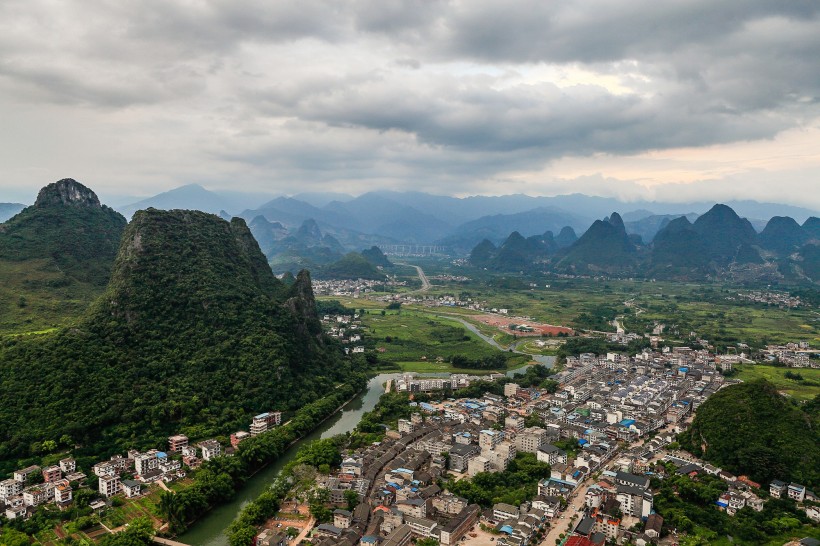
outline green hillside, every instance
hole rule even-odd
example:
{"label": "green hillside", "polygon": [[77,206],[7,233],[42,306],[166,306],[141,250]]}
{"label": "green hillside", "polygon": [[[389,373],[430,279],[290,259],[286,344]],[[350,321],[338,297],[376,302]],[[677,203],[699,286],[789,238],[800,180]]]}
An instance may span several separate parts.
{"label": "green hillside", "polygon": [[123,216],[101,203],[93,191],[71,179],[64,179],[43,188],[34,204],[0,225],[0,286],[0,332],[32,332],[66,324],[81,314],[95,297],[99,296],[108,281],[126,221]]}
{"label": "green hillside", "polygon": [[52,441],[60,445],[83,445],[86,452],[97,454],[132,447],[157,447],[169,433],[180,432],[196,437],[229,432],[247,424],[250,415],[265,409],[294,410],[323,395],[353,376],[349,362],[339,359],[340,350],[322,339],[307,272],[303,272],[290,288],[276,280],[245,223],[237,218],[230,223],[212,215],[194,211],[160,211],[151,209],[137,212],[125,231],[107,291],[74,327],[40,339],[7,339],[0,347],[0,464],[43,450],[43,442]]}
{"label": "green hillside", "polygon": [[761,484],[767,484],[773,479],[798,482],[811,488],[820,485],[820,452],[817,448],[820,443],[820,401],[816,398],[803,406],[799,406],[780,395],[774,385],[763,379],[725,387],[708,399],[698,410],[690,429],[680,436],[681,445],[693,453],[737,475],[747,475]]}

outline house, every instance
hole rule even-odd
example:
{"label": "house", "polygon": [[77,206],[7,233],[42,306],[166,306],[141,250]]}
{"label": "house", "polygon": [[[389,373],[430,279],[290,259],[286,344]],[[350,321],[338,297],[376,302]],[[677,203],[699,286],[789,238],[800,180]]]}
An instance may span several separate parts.
{"label": "house", "polygon": [[289,538],[286,533],[285,533],[271,529],[265,529],[257,536],[255,542],[256,546],[287,546],[289,542]]}
{"label": "house", "polygon": [[338,539],[343,535],[343,530],[335,526],[330,524],[325,523],[319,525],[316,529],[316,536],[326,536],[331,538]]}
{"label": "house", "polygon": [[456,472],[463,472],[467,469],[469,461],[480,453],[481,449],[477,446],[473,444],[455,444],[449,448],[449,469]]}
{"label": "house", "polygon": [[250,433],[252,437],[266,432],[275,426],[278,426],[281,422],[281,412],[265,412],[254,417],[250,426]]}
{"label": "house", "polygon": [[787,491],[789,498],[798,502],[802,502],[805,498],[806,494],[806,488],[804,485],[793,483],[788,485]]}
{"label": "house", "polygon": [[64,473],[69,474],[76,472],[76,461],[72,458],[66,458],[59,461],[60,468]]}
{"label": "house", "polygon": [[567,453],[559,448],[551,444],[539,446],[537,453],[536,451],[537,460],[541,462],[545,462],[551,465],[559,464],[567,464],[568,460]]}
{"label": "house", "polygon": [[23,491],[23,501],[26,506],[37,506],[53,499],[54,495],[54,485],[51,483],[44,483],[25,488]]}
{"label": "house", "polygon": [[54,482],[62,478],[62,471],[60,467],[56,465],[52,465],[43,469],[42,474],[45,482]]}
{"label": "house", "polygon": [[202,456],[203,460],[207,461],[213,458],[217,457],[221,455],[221,446],[218,441],[214,439],[211,439],[200,442],[198,445],[202,452]]}
{"label": "house", "polygon": [[654,513],[648,516],[646,523],[645,530],[645,534],[651,538],[659,538],[660,536],[663,524],[663,517],[658,514]]}
{"label": "house", "polygon": [[250,433],[245,431],[238,431],[231,434],[230,438],[230,442],[232,447],[237,448],[242,441],[252,436]]}
{"label": "house", "polygon": [[183,435],[176,435],[168,437],[169,447],[169,451],[172,453],[181,453],[183,448],[187,447],[189,441],[187,436]]}
{"label": "house", "polygon": [[54,499],[57,504],[63,506],[72,502],[73,498],[73,490],[67,479],[61,479],[54,482]]}
{"label": "house", "polygon": [[449,520],[439,533],[439,541],[442,546],[451,546],[456,544],[473,526],[478,519],[480,508],[477,504],[467,506],[453,518]]}
{"label": "house", "polygon": [[18,470],[13,473],[13,479],[24,484],[28,481],[29,476],[40,472],[41,468],[37,465],[33,465],[23,469]]}
{"label": "house", "polygon": [[17,495],[21,493],[23,489],[23,482],[18,481],[13,479],[8,479],[0,482],[0,501],[4,501],[8,498]]}
{"label": "house", "polygon": [[333,525],[341,529],[346,529],[350,527],[352,522],[353,515],[350,511],[338,509],[333,512]]}
{"label": "house", "polygon": [[779,480],[773,480],[770,484],[770,496],[774,498],[781,498],[783,494],[787,489],[787,484]]}
{"label": "house", "polygon": [[502,522],[511,519],[516,519],[520,516],[520,511],[517,507],[504,503],[498,503],[493,506],[493,517],[496,522]]}
{"label": "house", "polygon": [[122,489],[125,494],[126,498],[132,498],[140,495],[141,489],[142,484],[136,481],[127,479],[122,481]]}

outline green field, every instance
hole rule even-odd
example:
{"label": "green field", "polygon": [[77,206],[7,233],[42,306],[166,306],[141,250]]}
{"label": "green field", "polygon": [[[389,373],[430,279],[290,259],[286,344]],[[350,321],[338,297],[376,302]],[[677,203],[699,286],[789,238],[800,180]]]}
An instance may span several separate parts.
{"label": "green field", "polygon": [[[820,314],[813,308],[784,309],[738,299],[738,292],[748,292],[750,288],[723,284],[656,282],[642,280],[566,279],[542,275],[493,275],[467,267],[454,266],[449,262],[429,260],[412,260],[423,268],[428,276],[445,273],[470,277],[470,281],[460,282],[432,280],[434,286],[426,294],[432,296],[449,295],[464,300],[482,303],[488,307],[508,308],[511,315],[529,317],[535,321],[581,329],[615,331],[610,322],[614,317],[622,317],[626,330],[642,334],[651,332],[657,322],[667,325],[662,337],[684,341],[688,340],[690,331],[714,343],[720,350],[743,342],[757,348],[767,344],[794,341],[807,341],[820,349]],[[465,309],[447,308],[447,313],[470,314]]]}
{"label": "green field", "polygon": [[382,315],[380,311],[373,310],[361,316],[367,339],[379,348],[384,348],[379,358],[392,362],[420,362],[427,361],[433,363],[439,357],[446,359],[454,355],[463,355],[473,360],[498,354],[499,350],[491,346],[475,334],[466,329],[461,323],[422,312],[403,310],[399,312],[389,311]]}
{"label": "green field", "polygon": [[[760,378],[764,378],[774,384],[778,389],[797,399],[804,400],[811,399],[820,394],[820,369],[804,368],[784,368],[766,365],[735,365],[737,372],[736,377],[744,381],[749,381]],[[788,372],[804,377],[802,381],[791,379],[784,376]]]}

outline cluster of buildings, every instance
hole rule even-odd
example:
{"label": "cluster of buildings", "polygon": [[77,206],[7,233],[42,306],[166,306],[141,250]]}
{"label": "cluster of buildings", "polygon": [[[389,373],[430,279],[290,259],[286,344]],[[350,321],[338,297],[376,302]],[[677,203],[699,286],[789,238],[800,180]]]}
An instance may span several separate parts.
{"label": "cluster of buildings", "polygon": [[[383,441],[355,451],[343,461],[337,474],[321,478],[319,486],[329,491],[330,501],[338,507],[333,513],[333,522],[319,525],[315,528],[312,543],[317,546],[352,546],[356,545],[403,546],[419,538],[434,537],[444,546],[456,544],[477,523],[481,508],[442,490],[435,483],[447,467],[446,457],[440,452],[434,454],[425,449],[453,425],[436,416],[425,421],[421,413],[415,413],[403,428],[404,432],[392,431]],[[359,502],[352,511],[346,510],[350,490],[355,492]]]}
{"label": "cluster of buildings", "polygon": [[[143,452],[131,449],[125,456],[117,454],[92,466],[91,471],[98,479],[98,493],[101,498],[105,499],[121,494],[128,498],[138,497],[144,493],[148,484],[159,481],[169,482],[186,476],[183,465],[196,469],[205,460],[224,455],[233,455],[234,446],[223,449],[217,440],[209,439],[190,446],[187,436],[175,435],[168,438],[169,448],[167,452],[154,449]],[[55,503],[61,510],[73,502],[75,487],[84,487],[88,476],[77,469],[76,461],[71,458],[64,458],[56,465],[47,467],[31,466],[14,472],[13,477],[0,482],[0,506],[8,519],[28,518],[41,504]],[[281,414],[257,416],[250,427],[258,433],[263,432],[281,420]],[[104,499],[92,503],[92,509],[106,506]]]}
{"label": "cluster of buildings", "polygon": [[[388,431],[384,441],[358,450],[345,459],[337,473],[321,478],[319,486],[327,489],[335,509],[333,522],[320,525],[314,531],[314,545],[403,545],[420,538],[433,538],[446,546],[466,539],[479,521],[499,532],[497,543],[501,546],[521,546],[527,544],[574,501],[582,501],[582,516],[570,534],[577,540],[597,544],[625,536],[639,544],[653,543],[660,535],[663,519],[653,512],[653,497],[647,473],[693,410],[725,383],[712,354],[683,347],[669,352],[646,351],[634,356],[585,354],[568,360],[566,369],[556,376],[561,387],[551,394],[538,388],[523,388],[514,383],[505,384],[503,396],[486,393],[478,399],[448,399],[433,403],[410,401],[412,417],[398,420],[397,429]],[[551,465],[550,476],[538,482],[538,495],[519,506],[497,504],[486,510],[439,488],[436,481],[445,471],[463,478],[505,470],[517,454],[526,452]],[[418,392],[447,389],[456,391],[476,378],[460,374],[428,379],[407,374],[394,382],[399,391]],[[345,509],[352,490],[359,502],[351,512]],[[631,530],[636,522],[643,524],[640,534]]]}
{"label": "cluster of buildings", "polygon": [[777,306],[781,308],[795,308],[800,307],[803,303],[799,297],[793,296],[786,292],[760,291],[751,291],[753,292],[737,293],[737,299],[746,300],[751,302]]}
{"label": "cluster of buildings", "polygon": [[356,343],[361,342],[362,338],[361,332],[362,330],[362,324],[358,313],[351,315],[324,315],[322,321],[325,331],[329,336],[337,339],[346,344]]}
{"label": "cluster of buildings", "polygon": [[54,503],[61,509],[70,505],[73,500],[73,484],[84,481],[87,477],[82,472],[78,472],[75,460],[71,458],[59,460],[59,464],[43,468],[35,465],[15,471],[12,477],[0,482],[0,505],[6,518],[10,519],[25,518],[31,515],[40,505]]}
{"label": "cluster of buildings", "polygon": [[491,381],[505,376],[497,373],[481,376],[476,376],[465,374],[450,374],[445,377],[420,377],[414,373],[406,373],[391,383],[390,387],[398,392],[427,392],[441,390],[458,390],[467,387],[472,383],[478,381]]}
{"label": "cluster of buildings", "polygon": [[811,349],[810,344],[806,341],[795,343],[788,343],[784,345],[768,345],[766,349],[762,351],[766,358],[773,361],[776,360],[780,363],[788,367],[799,368],[820,368],[820,358],[816,358],[820,355],[820,350]]}
{"label": "cluster of buildings", "polygon": [[406,286],[408,282],[394,279],[388,281],[384,279],[380,280],[359,279],[353,280],[334,279],[332,280],[322,280],[312,279],[312,289],[316,295],[340,296],[357,298],[363,295],[371,293],[378,290],[383,292],[383,288],[387,282],[391,287]]}

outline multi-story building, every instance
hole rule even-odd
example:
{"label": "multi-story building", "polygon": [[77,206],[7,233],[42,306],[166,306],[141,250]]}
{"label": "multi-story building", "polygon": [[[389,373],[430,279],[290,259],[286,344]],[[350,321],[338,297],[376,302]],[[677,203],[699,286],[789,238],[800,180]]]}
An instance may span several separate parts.
{"label": "multi-story building", "polygon": [[59,465],[62,472],[68,474],[76,472],[76,461],[72,458],[66,458],[59,461]]}
{"label": "multi-story building", "polygon": [[23,491],[23,501],[26,506],[37,506],[53,499],[54,495],[54,485],[50,483],[44,483],[25,488]]}
{"label": "multi-story building", "polygon": [[13,473],[14,480],[21,482],[24,484],[27,482],[29,476],[40,472],[41,468],[37,465],[33,465],[28,467],[24,469],[18,470]]}
{"label": "multi-story building", "polygon": [[202,458],[206,461],[221,455],[221,446],[218,441],[214,439],[210,439],[199,443],[198,446],[202,452]]}
{"label": "multi-story building", "polygon": [[23,483],[19,481],[12,479],[8,479],[0,482],[0,501],[4,501],[8,498],[13,496],[18,495],[22,492],[23,488]]}
{"label": "multi-story building", "polygon": [[497,444],[504,440],[505,436],[504,431],[486,430],[481,430],[479,434],[479,445],[482,450],[491,450],[495,448]]}
{"label": "multi-story building", "polygon": [[181,453],[183,448],[188,446],[189,440],[187,436],[183,435],[176,435],[168,437],[169,447],[169,451],[172,453]]}
{"label": "multi-story building", "polygon": [[42,473],[45,482],[54,482],[62,478],[62,471],[60,467],[56,465],[52,465],[43,469]]}
{"label": "multi-story building", "polygon": [[61,479],[54,482],[54,499],[57,504],[61,505],[65,505],[69,503],[73,500],[73,490],[68,480],[64,479]]}
{"label": "multi-story building", "polygon": [[410,420],[402,419],[398,419],[398,432],[404,434],[409,434],[413,432],[416,426]]}
{"label": "multi-story building", "polygon": [[477,520],[480,512],[480,507],[474,504],[466,507],[447,523],[440,531],[439,539],[441,546],[453,546],[470,530]]}
{"label": "multi-story building", "polygon": [[463,472],[467,470],[469,461],[480,453],[480,448],[473,444],[455,444],[450,447],[449,456],[449,469],[458,472]]}
{"label": "multi-story building", "polygon": [[468,463],[467,471],[468,476],[473,477],[478,473],[489,472],[492,468],[490,460],[482,456],[477,456],[470,459]]}
{"label": "multi-story building", "polygon": [[538,427],[530,427],[522,430],[515,438],[515,445],[518,452],[537,453],[540,447],[546,443],[547,439],[547,432],[545,429]]}
{"label": "multi-story building", "polygon": [[113,476],[104,476],[99,478],[99,493],[106,498],[111,497],[119,493],[121,486],[120,478],[117,474]]}
{"label": "multi-story building", "polygon": [[266,432],[275,426],[281,425],[281,412],[265,412],[254,417],[250,427],[250,434],[253,436]]}
{"label": "multi-story building", "polygon": [[559,464],[567,464],[568,460],[567,453],[554,445],[549,444],[547,445],[542,445],[536,453],[538,461],[547,463],[551,465]]}
{"label": "multi-story building", "polygon": [[135,473],[139,476],[143,476],[158,468],[159,463],[156,450],[153,450],[148,452],[139,454],[134,457]]}

